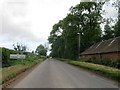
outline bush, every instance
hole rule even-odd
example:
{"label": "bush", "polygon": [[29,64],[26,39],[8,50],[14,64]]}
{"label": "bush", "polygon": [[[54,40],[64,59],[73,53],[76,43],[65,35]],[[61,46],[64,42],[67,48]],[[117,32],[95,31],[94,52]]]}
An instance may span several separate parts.
{"label": "bush", "polygon": [[6,67],[11,66],[10,61],[10,54],[19,54],[23,52],[16,51],[9,49],[5,48],[1,48],[2,56],[2,67]]}
{"label": "bush", "polygon": [[106,59],[100,59],[92,58],[88,59],[84,58],[81,58],[80,61],[85,62],[87,62],[97,64],[108,66],[118,68],[120,68],[120,59],[116,60]]}
{"label": "bush", "polygon": [[120,59],[117,60],[113,62],[112,63],[113,66],[117,68],[120,68]]}
{"label": "bush", "polygon": [[6,66],[4,65],[9,66],[9,57],[10,53],[8,49],[4,48],[2,48],[2,65],[4,66]]}
{"label": "bush", "polygon": [[[0,48],[0,49],[2,53],[2,67],[7,67],[18,64],[24,63],[28,63],[29,62],[27,61],[32,62],[37,58],[35,54],[28,52],[22,52],[9,49],[5,48]],[[26,59],[24,60],[18,60],[20,59],[15,60],[11,59],[10,61],[10,54],[25,54],[26,55]]]}
{"label": "bush", "polygon": [[[15,65],[20,64],[24,65],[34,63],[32,62],[37,62],[35,60],[39,59],[39,57],[35,54],[28,52],[17,51],[5,48],[0,48],[0,49],[2,53],[1,57],[2,55],[1,59],[2,57],[2,67],[7,67]],[[18,60],[11,59],[10,61],[10,54],[22,54],[26,55],[26,58],[24,59],[16,59]]]}

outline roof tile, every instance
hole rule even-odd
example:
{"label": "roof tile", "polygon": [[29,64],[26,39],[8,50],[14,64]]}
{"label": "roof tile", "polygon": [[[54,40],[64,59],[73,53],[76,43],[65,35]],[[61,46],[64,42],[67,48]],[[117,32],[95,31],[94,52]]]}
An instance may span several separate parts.
{"label": "roof tile", "polygon": [[115,37],[117,38],[114,38],[100,42],[97,43],[93,45],[89,48],[83,52],[82,51],[81,55],[88,54],[102,53],[106,53],[111,52],[120,51],[120,37]]}

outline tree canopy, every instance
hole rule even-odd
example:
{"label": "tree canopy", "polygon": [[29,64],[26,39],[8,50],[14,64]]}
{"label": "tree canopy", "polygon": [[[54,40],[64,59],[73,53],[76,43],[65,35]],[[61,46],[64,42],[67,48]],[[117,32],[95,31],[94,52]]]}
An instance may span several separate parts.
{"label": "tree canopy", "polygon": [[78,37],[79,37],[78,33],[80,33],[80,52],[84,51],[87,48],[91,45],[101,40],[100,38],[101,36],[101,31],[100,24],[102,19],[101,12],[103,3],[89,2],[79,2],[81,3],[75,6],[70,8],[70,13],[62,20],[61,20],[57,23],[53,25],[53,28],[48,39],[49,41],[52,45],[51,47],[52,47],[51,51],[52,51],[51,55],[54,57],[60,57],[73,59],[77,59],[79,55],[79,52],[78,47],[79,49],[78,41]]}
{"label": "tree canopy", "polygon": [[41,43],[37,48],[35,52],[40,56],[46,56],[47,52],[47,50]]}
{"label": "tree canopy", "polygon": [[28,47],[25,45],[17,43],[16,46],[14,43],[13,46],[15,51],[19,51],[26,52]]}
{"label": "tree canopy", "polygon": [[[51,56],[54,57],[64,58],[73,59],[77,59],[79,56],[79,51],[82,52],[88,48],[92,45],[103,40],[107,40],[107,39],[115,37],[120,36],[119,23],[120,17],[119,19],[120,15],[119,13],[117,21],[118,20],[114,26],[111,26],[109,20],[105,20],[105,19],[103,16],[103,11],[104,13],[103,6],[104,4],[105,6],[105,0],[102,2],[89,2],[93,0],[81,0],[86,2],[81,2],[75,6],[72,6],[70,9],[70,13],[68,13],[66,17],[61,20],[59,20],[59,22],[53,25],[52,32],[51,30],[50,35],[48,38],[49,42],[51,45]],[[113,2],[115,7],[117,8],[118,12],[118,13],[120,12],[120,8],[118,4],[120,1],[117,1]],[[102,23],[105,24],[104,27],[104,31],[102,30],[101,25]],[[108,3],[111,0],[107,0]],[[79,38],[80,36],[80,40]]]}

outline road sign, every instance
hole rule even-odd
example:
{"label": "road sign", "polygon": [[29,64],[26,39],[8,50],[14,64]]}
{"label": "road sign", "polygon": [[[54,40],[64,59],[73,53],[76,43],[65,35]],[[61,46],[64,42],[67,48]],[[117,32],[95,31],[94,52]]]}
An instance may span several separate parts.
{"label": "road sign", "polygon": [[25,59],[26,57],[26,55],[20,54],[10,54],[10,59]]}

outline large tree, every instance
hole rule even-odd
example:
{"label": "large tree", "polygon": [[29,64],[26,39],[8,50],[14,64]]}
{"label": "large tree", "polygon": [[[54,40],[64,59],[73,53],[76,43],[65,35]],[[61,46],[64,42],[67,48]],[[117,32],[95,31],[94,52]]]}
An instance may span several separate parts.
{"label": "large tree", "polygon": [[115,31],[115,35],[116,37],[120,36],[120,1],[118,0],[115,2],[115,7],[116,7],[118,12],[118,16],[117,21],[114,27]]}
{"label": "large tree", "polygon": [[70,14],[68,14],[67,17],[66,16],[63,20],[62,28],[63,26],[63,34],[62,35],[64,39],[64,44],[65,42],[64,46],[65,45],[64,47],[65,51],[64,52],[65,58],[75,59],[78,58],[78,34],[77,36],[78,30],[78,26],[79,18],[77,16]]}
{"label": "large tree", "polygon": [[[114,0],[113,2],[112,0],[112,5],[116,10],[118,13],[118,17],[115,17],[115,25],[113,27],[114,33],[114,37],[116,37],[120,36],[120,0]],[[111,2],[111,0],[108,0],[108,2]],[[111,23],[113,23],[112,21]]]}
{"label": "large tree", "polygon": [[49,37],[48,38],[50,44],[52,44],[51,47],[52,47],[51,51],[53,51],[51,53],[52,57],[63,57],[64,55],[64,40],[62,36],[62,21],[60,20],[59,22],[54,25],[53,26],[52,30]]}
{"label": "large tree", "polygon": [[80,47],[81,52],[83,51],[90,46],[95,43],[101,40],[101,32],[100,25],[102,17],[101,14],[102,7],[103,3],[89,2],[79,2],[81,3],[75,6],[70,8],[70,13],[62,20],[61,20],[56,24],[53,26],[53,30],[52,30],[48,39],[49,41],[52,45],[51,47],[52,47],[51,51],[52,51],[51,55],[55,57],[60,57],[72,59],[77,59],[78,57],[79,52],[78,47],[79,47],[78,40],[78,33],[80,33],[80,42],[81,40]]}
{"label": "large tree", "polygon": [[47,52],[47,50],[42,44],[38,46],[35,52],[40,56],[46,56]]}
{"label": "large tree", "polygon": [[106,23],[104,27],[104,29],[103,40],[107,40],[114,37],[114,30],[113,32],[111,25],[110,27],[110,23],[108,19],[107,19]]}
{"label": "large tree", "polygon": [[102,18],[101,14],[102,8],[102,7],[104,3],[100,2],[99,3],[95,2],[81,2],[81,3],[70,9],[72,14],[76,16],[78,16],[79,20],[78,29],[81,36],[81,52],[83,51],[93,44],[99,41],[101,41],[101,31],[102,33],[100,26]]}

